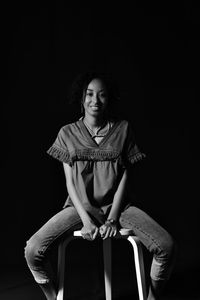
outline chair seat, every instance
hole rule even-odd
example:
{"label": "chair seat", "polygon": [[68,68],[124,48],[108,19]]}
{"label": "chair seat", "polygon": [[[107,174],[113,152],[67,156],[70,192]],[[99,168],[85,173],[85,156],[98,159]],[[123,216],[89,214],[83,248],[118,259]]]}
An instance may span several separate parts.
{"label": "chair seat", "polygon": [[[130,236],[134,235],[133,231],[131,229],[121,228],[118,233],[118,235],[123,236]],[[73,236],[80,237],[82,236],[81,231],[82,230],[77,230],[79,231],[74,231],[73,234]]]}

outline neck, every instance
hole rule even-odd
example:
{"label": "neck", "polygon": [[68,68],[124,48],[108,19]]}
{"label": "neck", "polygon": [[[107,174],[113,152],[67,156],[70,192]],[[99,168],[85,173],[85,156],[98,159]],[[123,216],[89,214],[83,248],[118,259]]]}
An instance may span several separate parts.
{"label": "neck", "polygon": [[95,117],[91,116],[86,114],[84,117],[85,120],[91,128],[94,128],[99,127],[105,122],[105,118],[101,117],[103,116]]}

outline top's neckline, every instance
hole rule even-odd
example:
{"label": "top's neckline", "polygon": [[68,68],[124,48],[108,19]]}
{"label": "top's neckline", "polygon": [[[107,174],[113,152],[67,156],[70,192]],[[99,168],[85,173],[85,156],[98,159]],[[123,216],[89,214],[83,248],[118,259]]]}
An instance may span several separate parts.
{"label": "top's neckline", "polygon": [[82,119],[84,124],[88,130],[92,137],[92,138],[99,137],[103,137],[107,134],[111,127],[111,122],[107,120],[108,121],[104,121],[102,125],[98,127],[98,128],[95,133],[94,129],[93,131],[87,122],[84,118]]}
{"label": "top's neckline", "polygon": [[86,126],[84,122],[83,123],[83,118],[79,119],[81,128],[83,131],[88,140],[90,141],[92,145],[96,147],[100,147],[104,144],[105,144],[108,139],[115,129],[117,127],[118,123],[119,122],[114,122],[113,126],[112,126],[106,134],[98,144],[94,139],[93,139]]}

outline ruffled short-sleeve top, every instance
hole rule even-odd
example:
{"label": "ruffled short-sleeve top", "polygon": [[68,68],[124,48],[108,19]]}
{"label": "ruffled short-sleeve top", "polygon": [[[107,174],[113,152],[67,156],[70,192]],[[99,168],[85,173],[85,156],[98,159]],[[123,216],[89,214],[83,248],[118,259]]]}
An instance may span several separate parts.
{"label": "ruffled short-sleeve top", "polygon": [[[113,198],[125,168],[144,158],[145,154],[141,152],[136,144],[133,132],[129,122],[125,120],[113,121],[112,126],[98,145],[90,134],[82,119],[66,125],[61,128],[54,143],[47,152],[49,154],[60,161],[69,164],[72,169],[73,178],[77,192],[86,210],[94,208],[106,209],[112,204]],[[73,203],[69,196],[68,197],[64,206],[73,205]]]}

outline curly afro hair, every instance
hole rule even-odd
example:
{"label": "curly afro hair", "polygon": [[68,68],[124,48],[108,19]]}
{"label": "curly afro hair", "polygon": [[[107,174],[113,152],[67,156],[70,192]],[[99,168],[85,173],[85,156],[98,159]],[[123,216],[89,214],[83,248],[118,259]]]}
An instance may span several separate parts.
{"label": "curly afro hair", "polygon": [[69,96],[69,103],[72,104],[81,106],[82,101],[83,99],[83,95],[84,95],[89,84],[93,79],[97,79],[97,78],[103,81],[106,87],[108,93],[109,105],[110,106],[112,106],[113,102],[119,100],[119,93],[118,86],[116,82],[113,78],[111,80],[111,76],[106,73],[93,71],[88,71],[84,73],[82,73],[76,78],[72,84],[71,89]]}

